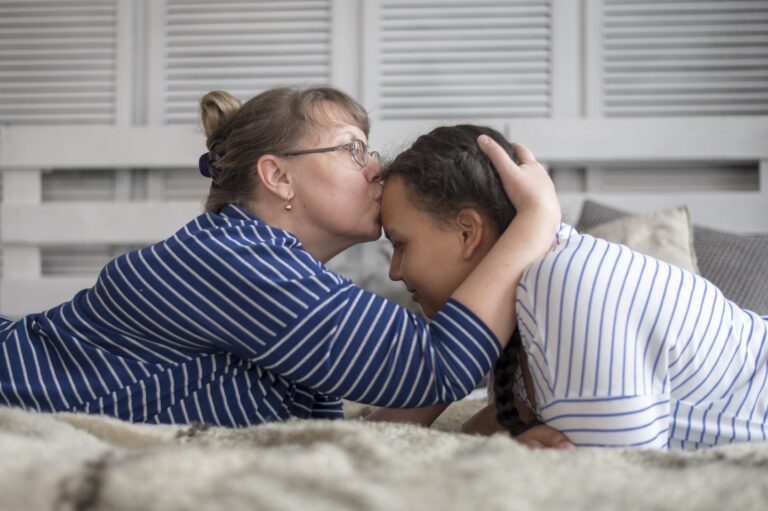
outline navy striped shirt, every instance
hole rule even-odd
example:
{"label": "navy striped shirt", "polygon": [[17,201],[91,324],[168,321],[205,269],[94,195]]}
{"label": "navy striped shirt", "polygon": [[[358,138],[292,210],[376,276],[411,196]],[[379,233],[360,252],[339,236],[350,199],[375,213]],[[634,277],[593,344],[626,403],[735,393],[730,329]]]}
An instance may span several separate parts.
{"label": "navy striped shirt", "polygon": [[520,332],[533,379],[538,417],[549,425],[564,432],[577,446],[635,446],[690,449],[742,441],[765,441],[768,418],[768,320],[727,300],[713,284],[697,275],[633,251],[625,246],[578,234],[570,226],[562,225],[553,250],[527,270],[517,289],[517,310]]}
{"label": "navy striped shirt", "polygon": [[341,418],[342,398],[387,407],[413,407],[452,401],[465,396],[489,369],[501,350],[492,332],[473,313],[456,301],[450,301],[431,322],[356,286],[349,280],[331,272],[304,250],[295,235],[267,225],[242,207],[228,206],[219,214],[202,214],[165,241],[121,256],[105,265],[94,287],[79,292],[74,299],[42,313],[32,314],[17,321],[0,320],[0,404],[42,411],[75,411],[108,415],[135,422],[185,423],[196,421],[228,426],[241,426],[296,417]]}

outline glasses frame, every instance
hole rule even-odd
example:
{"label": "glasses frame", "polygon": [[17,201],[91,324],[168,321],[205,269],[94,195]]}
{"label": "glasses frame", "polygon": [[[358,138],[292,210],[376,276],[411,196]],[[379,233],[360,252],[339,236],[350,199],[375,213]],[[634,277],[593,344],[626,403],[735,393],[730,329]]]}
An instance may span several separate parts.
{"label": "glasses frame", "polygon": [[[292,151],[281,154],[281,156],[297,156],[309,154],[332,152],[342,150],[348,151],[352,157],[353,161],[363,168],[367,165],[372,157],[377,163],[380,162],[380,157],[377,151],[369,151],[366,143],[358,139],[356,139],[349,143],[343,144],[337,146],[302,150]],[[363,162],[359,161],[355,154],[361,146]]]}

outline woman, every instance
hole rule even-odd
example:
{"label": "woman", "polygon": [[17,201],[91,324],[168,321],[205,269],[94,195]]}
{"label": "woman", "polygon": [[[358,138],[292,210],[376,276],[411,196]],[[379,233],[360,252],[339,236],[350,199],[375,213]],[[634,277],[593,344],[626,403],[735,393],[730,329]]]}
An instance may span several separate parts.
{"label": "woman", "polygon": [[[510,197],[526,215],[512,223],[486,258],[429,323],[392,303],[355,287],[350,281],[327,270],[323,263],[351,245],[379,238],[380,166],[367,147],[369,122],[365,111],[347,95],[330,88],[297,89],[279,88],[264,92],[242,105],[226,92],[211,92],[200,101],[208,151],[200,159],[200,172],[213,180],[204,212],[166,240],[116,258],[105,266],[94,287],[81,291],[70,301],[43,312],[0,323],[0,403],[42,411],[75,411],[110,415],[136,422],[184,423],[198,421],[227,426],[241,426],[296,417],[341,417],[341,398],[388,406],[416,406],[453,400],[464,396],[492,365],[515,324],[500,304],[511,302],[523,267],[543,253],[556,229],[558,206],[547,173],[533,163],[527,174],[504,173],[515,193]],[[531,241],[523,247],[512,242],[522,235]],[[521,261],[510,268],[507,260]]]}
{"label": "woman", "polygon": [[[519,328],[518,350],[512,342],[495,368],[497,410],[487,409],[471,420],[467,428],[489,432],[500,429],[495,412],[506,428],[518,433],[537,419],[562,432],[577,446],[629,446],[688,449],[733,442],[766,440],[768,416],[768,320],[729,302],[716,287],[701,277],[633,251],[624,246],[576,233],[573,228],[563,223],[549,252],[527,268],[518,286],[516,300],[507,304],[516,312]],[[441,127],[421,137],[385,170],[386,185],[382,205],[382,222],[394,249],[389,277],[403,281],[428,315],[437,313],[457,286],[480,262],[517,213],[505,196],[490,161],[473,143],[481,133],[494,137],[510,156],[513,148],[495,130],[473,126]],[[420,411],[428,423],[441,407],[433,407]],[[523,147],[516,147],[522,161],[533,159]],[[404,413],[384,410],[381,415]]]}

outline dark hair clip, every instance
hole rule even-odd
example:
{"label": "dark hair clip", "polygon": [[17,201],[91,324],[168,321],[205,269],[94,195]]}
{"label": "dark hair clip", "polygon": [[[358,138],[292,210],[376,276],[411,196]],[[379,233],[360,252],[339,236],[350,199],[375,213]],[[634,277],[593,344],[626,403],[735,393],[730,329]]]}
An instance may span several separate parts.
{"label": "dark hair clip", "polygon": [[216,179],[219,174],[219,170],[212,163],[216,161],[221,158],[218,154],[210,150],[209,152],[202,154],[199,159],[199,169],[201,174],[205,177]]}
{"label": "dark hair clip", "polygon": [[220,173],[213,163],[222,157],[212,149],[217,145],[223,143],[223,139],[217,138],[212,141],[211,146],[211,150],[201,155],[199,159],[199,169],[201,174],[205,177],[216,179]]}

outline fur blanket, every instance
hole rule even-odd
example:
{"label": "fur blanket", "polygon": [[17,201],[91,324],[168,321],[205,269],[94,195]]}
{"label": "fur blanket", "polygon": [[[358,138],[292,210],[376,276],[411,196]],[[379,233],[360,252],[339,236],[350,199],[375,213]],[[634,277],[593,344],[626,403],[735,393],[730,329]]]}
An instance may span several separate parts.
{"label": "fur blanket", "polygon": [[622,450],[585,449],[572,451],[531,450],[502,435],[490,437],[470,436],[450,431],[483,403],[455,403],[433,429],[397,424],[370,424],[359,421],[296,421],[235,430],[213,427],[136,425],[102,417],[68,414],[44,415],[0,407],[0,510],[86,509],[161,510],[213,509],[306,510],[434,510],[662,509],[679,510],[768,509],[768,444],[737,445],[689,454]]}

